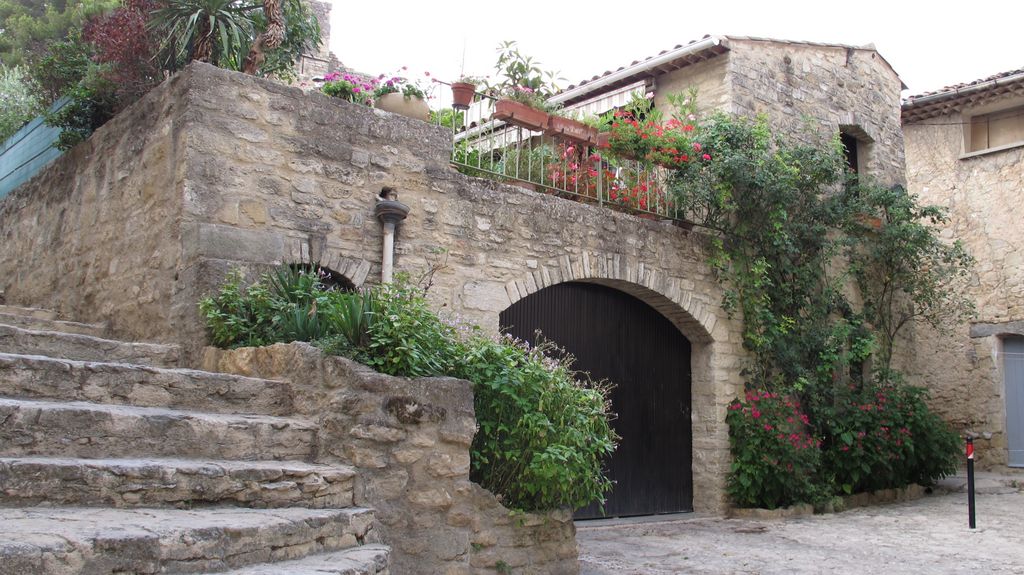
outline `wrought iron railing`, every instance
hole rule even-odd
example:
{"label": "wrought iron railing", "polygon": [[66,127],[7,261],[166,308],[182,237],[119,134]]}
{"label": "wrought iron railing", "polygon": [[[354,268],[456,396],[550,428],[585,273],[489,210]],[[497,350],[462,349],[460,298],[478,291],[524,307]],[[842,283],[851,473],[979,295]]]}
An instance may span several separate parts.
{"label": "wrought iron railing", "polygon": [[646,217],[684,221],[684,217],[671,200],[668,171],[641,162],[614,157],[602,146],[597,130],[559,116],[542,122],[527,111],[505,109],[508,105],[478,92],[474,102],[465,109],[451,109],[437,115],[441,122],[452,127],[454,143],[451,161],[459,170],[468,175],[499,180],[580,202],[596,204]]}

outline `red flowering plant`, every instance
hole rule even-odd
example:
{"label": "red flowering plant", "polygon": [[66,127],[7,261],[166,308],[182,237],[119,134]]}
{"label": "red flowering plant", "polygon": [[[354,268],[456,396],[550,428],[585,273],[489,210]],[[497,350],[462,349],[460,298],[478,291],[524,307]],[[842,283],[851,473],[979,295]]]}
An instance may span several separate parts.
{"label": "red flowering plant", "polygon": [[810,421],[801,408],[800,402],[794,398],[763,390],[747,391],[743,401],[737,398],[729,405],[726,418],[730,431],[730,444],[733,461],[727,483],[727,491],[738,507],[755,507],[772,509],[797,503],[817,501],[821,492],[815,480],[820,458],[820,441],[809,431]]}
{"label": "red flowering plant", "polygon": [[601,178],[607,181],[615,174],[602,164],[600,155],[591,151],[588,147],[573,143],[562,143],[556,146],[555,153],[546,166],[546,173],[547,181],[555,188],[567,191],[575,195],[598,199],[598,185]]}
{"label": "red flowering plant", "polygon": [[569,192],[576,196],[597,200],[599,192],[610,205],[632,210],[666,213],[673,207],[657,171],[635,166],[621,166],[613,159],[604,160],[601,155],[582,145],[562,143],[556,149],[556,154],[546,166],[546,177],[552,187]]}
{"label": "red flowering plant", "polygon": [[824,473],[832,476],[836,491],[850,493],[902,487],[914,483],[929,485],[937,479],[956,472],[959,438],[938,416],[928,410],[924,400],[927,395],[927,390],[902,383],[897,373],[883,371],[876,374],[874,379],[862,385],[852,384],[837,392],[834,412],[826,416],[822,466]]}
{"label": "red flowering plant", "polygon": [[671,169],[681,169],[692,163],[712,160],[711,156],[697,139],[696,116],[694,110],[695,95],[692,90],[688,95],[674,94],[669,96],[669,102],[675,109],[673,117],[665,122],[663,112],[653,107],[653,102],[636,93],[629,104],[605,117],[604,122],[610,129],[606,148],[613,155]]}

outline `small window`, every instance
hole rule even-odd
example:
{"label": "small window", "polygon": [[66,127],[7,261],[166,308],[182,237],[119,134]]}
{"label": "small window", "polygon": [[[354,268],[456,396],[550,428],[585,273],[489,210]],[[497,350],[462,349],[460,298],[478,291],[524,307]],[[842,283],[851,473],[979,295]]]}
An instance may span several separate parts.
{"label": "small window", "polygon": [[840,138],[843,149],[844,158],[849,172],[856,176],[867,174],[872,149],[873,139],[860,125],[852,124],[842,124],[839,126]]}
{"label": "small window", "polygon": [[841,133],[840,136],[844,151],[844,157],[849,171],[855,174],[859,174],[859,168],[858,153],[859,143],[856,137],[847,133]]}
{"label": "small window", "polygon": [[1014,108],[972,116],[965,124],[967,131],[965,137],[966,151],[970,153],[1022,144],[1024,144],[1024,106],[1019,106]]}

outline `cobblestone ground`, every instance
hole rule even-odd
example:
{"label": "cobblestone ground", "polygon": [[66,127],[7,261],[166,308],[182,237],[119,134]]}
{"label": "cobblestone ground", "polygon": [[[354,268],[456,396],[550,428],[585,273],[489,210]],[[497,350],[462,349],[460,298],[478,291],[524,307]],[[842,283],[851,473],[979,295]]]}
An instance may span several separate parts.
{"label": "cobblestone ground", "polygon": [[798,573],[889,574],[1024,574],[1024,493],[1006,489],[977,495],[977,530],[967,528],[967,496],[963,493],[936,494],[911,502],[856,509],[841,513],[777,520],[726,519],[692,516],[651,522],[577,523],[582,575],[671,574],[794,574]]}

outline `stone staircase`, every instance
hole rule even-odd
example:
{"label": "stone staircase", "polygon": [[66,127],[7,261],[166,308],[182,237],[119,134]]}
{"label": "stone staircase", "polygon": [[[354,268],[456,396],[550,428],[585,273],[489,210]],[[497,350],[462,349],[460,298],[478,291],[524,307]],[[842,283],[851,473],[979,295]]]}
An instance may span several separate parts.
{"label": "stone staircase", "polygon": [[316,453],[317,425],[294,414],[289,385],[285,382],[183,369],[178,346],[122,342],[103,338],[106,326],[62,321],[49,311],[0,305],[0,575],[87,573],[91,574],[228,573],[233,575],[302,574],[368,575],[389,573],[390,548],[377,543],[373,510],[353,506],[356,470],[345,466],[308,463]]}

